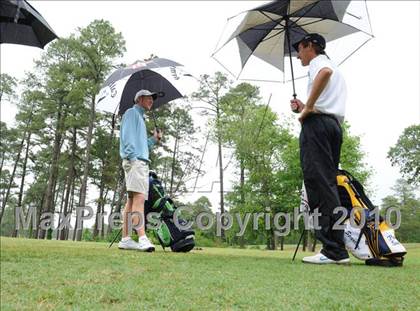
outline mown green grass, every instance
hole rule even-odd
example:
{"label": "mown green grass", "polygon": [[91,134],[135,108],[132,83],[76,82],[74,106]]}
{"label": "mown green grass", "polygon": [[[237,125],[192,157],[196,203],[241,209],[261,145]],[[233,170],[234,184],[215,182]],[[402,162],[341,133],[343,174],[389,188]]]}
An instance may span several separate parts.
{"label": "mown green grass", "polygon": [[296,263],[291,262],[294,247],[290,246],[284,251],[247,250],[224,248],[206,248],[185,254],[158,251],[154,253],[146,253],[118,250],[115,245],[111,250],[103,243],[19,239],[1,238],[1,310],[138,310],[234,310],[239,309],[270,310],[419,310],[420,292],[420,244],[407,245],[408,254],[402,268],[369,267],[353,258],[351,266],[330,265],[326,266],[304,265],[299,260],[308,253],[299,252]]}

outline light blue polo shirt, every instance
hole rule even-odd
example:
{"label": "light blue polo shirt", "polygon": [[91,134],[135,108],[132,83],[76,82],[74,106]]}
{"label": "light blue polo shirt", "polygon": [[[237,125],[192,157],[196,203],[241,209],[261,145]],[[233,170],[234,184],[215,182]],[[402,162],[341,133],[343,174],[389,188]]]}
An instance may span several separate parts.
{"label": "light blue polo shirt", "polygon": [[120,155],[122,159],[134,160],[136,159],[150,162],[149,157],[149,151],[157,141],[154,137],[147,138],[147,132],[144,117],[144,109],[136,104],[131,108],[130,108],[124,113],[120,129]]}

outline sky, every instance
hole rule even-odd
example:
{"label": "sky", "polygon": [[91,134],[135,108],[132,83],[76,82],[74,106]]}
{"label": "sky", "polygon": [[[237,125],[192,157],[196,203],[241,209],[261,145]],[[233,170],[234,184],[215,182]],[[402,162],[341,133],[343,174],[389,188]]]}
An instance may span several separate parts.
{"label": "sky", "polygon": [[[350,124],[353,134],[361,135],[362,148],[367,154],[366,162],[375,171],[369,186],[374,192],[372,197],[375,204],[380,204],[382,198],[393,193],[391,188],[400,176],[398,168],[392,167],[387,155],[389,148],[394,145],[405,128],[411,125],[420,123],[420,48],[420,1],[367,1],[374,37],[345,63],[340,68],[346,80],[348,91],[346,119]],[[117,31],[122,33],[126,41],[127,52],[120,61],[126,63],[145,58],[153,54],[174,60],[184,65],[186,70],[197,76],[225,70],[210,56],[214,51],[229,17],[265,3],[264,1],[79,1],[29,1],[44,17],[59,36],[65,37],[74,32],[77,27],[84,27],[97,18],[109,20]],[[29,71],[33,66],[33,60],[40,57],[42,49],[17,45],[4,44],[0,45],[1,73],[7,73],[17,78],[23,78],[25,71]],[[271,94],[270,107],[279,115],[279,119],[290,116],[296,119],[296,132],[299,128],[297,117],[290,112],[289,102],[292,92],[290,84],[268,83],[255,83],[260,87],[263,101],[267,101]],[[206,154],[204,159],[208,174],[200,180],[206,189],[210,180],[217,180],[216,159],[216,150],[213,145]],[[16,110],[10,103],[1,102],[1,120],[13,124]],[[296,89],[300,99],[305,100],[306,82],[304,78],[296,82]],[[209,197],[215,208],[218,204],[218,195],[214,191]],[[195,193],[187,199],[193,199],[200,197],[201,193]],[[228,181],[233,178],[228,168]]]}

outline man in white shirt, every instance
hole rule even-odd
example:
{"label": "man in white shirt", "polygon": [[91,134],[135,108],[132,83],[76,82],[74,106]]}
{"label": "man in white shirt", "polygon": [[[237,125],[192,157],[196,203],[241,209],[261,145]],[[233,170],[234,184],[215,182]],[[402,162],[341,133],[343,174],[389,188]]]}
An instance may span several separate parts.
{"label": "man in white shirt", "polygon": [[346,93],[346,85],[343,77],[336,67],[329,59],[325,53],[326,41],[320,34],[308,34],[301,40],[293,45],[298,52],[298,57],[304,67],[309,65],[308,82],[308,98],[305,105],[298,99],[291,100],[291,107],[294,112],[300,112],[299,120],[303,126],[300,135],[300,158],[309,204],[311,210],[318,209],[321,215],[318,219],[320,229],[315,229],[315,235],[323,244],[321,252],[314,256],[304,257],[302,262],[309,263],[322,264],[337,263],[341,264],[349,262],[349,257],[344,245],[343,239],[344,231],[332,229],[341,214],[333,214],[335,208],[341,206],[338,192],[336,179],[342,142],[342,132],[340,124],[344,121]]}

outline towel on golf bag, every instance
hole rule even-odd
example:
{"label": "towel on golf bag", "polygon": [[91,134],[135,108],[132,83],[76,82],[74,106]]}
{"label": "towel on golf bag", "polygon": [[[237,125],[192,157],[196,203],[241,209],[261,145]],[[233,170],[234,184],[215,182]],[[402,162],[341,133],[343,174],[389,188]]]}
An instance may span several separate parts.
{"label": "towel on golf bag", "polygon": [[[165,195],[165,192],[163,187],[155,172],[150,171],[149,176],[149,190],[148,199],[145,203],[145,208],[144,212],[146,221],[147,223],[147,215],[151,212],[155,212],[159,214],[160,225],[155,229],[153,231],[159,242],[163,248],[170,247],[173,252],[188,252],[194,248],[195,244],[195,232],[192,230],[181,230],[174,222],[174,214],[177,208],[173,200]],[[178,221],[181,226],[185,226],[186,221],[178,217]]]}
{"label": "towel on golf bag", "polygon": [[[406,250],[402,244],[396,239],[394,230],[390,228],[382,217],[379,217],[379,226],[375,227],[375,218],[374,211],[375,207],[365,193],[362,185],[348,172],[344,170],[339,170],[337,177],[337,184],[341,205],[347,209],[347,218],[344,222],[344,242],[347,250],[360,260],[364,260],[367,265],[394,266],[402,266]],[[306,189],[304,183],[302,186],[300,211],[304,213],[310,213]],[[354,223],[358,226],[351,226],[350,217],[352,209],[355,209],[354,214]],[[363,226],[360,225],[361,213],[364,213],[365,218],[365,222]],[[313,229],[313,220],[311,216],[309,223],[310,229]]]}
{"label": "towel on golf bag", "polygon": [[308,221],[304,220],[305,230],[309,230],[313,231],[314,229],[314,225],[313,218],[310,211],[309,203],[307,194],[304,182],[302,182],[301,195],[301,200],[299,210],[299,212],[305,215],[307,220]]}

